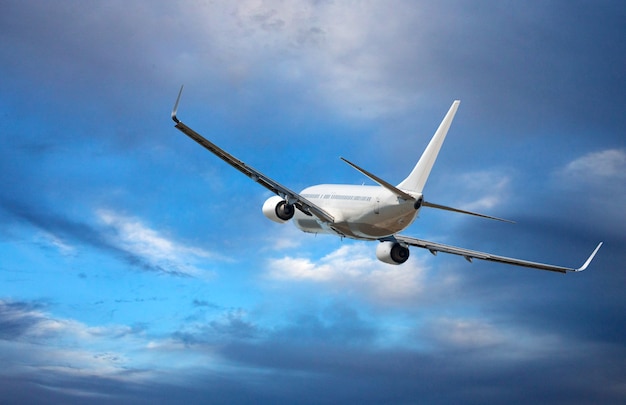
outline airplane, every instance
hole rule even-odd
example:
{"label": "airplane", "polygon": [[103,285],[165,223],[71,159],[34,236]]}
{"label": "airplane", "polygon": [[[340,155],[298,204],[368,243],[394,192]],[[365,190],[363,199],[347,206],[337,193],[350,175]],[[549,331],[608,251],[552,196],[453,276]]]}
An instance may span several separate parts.
{"label": "airplane", "polygon": [[225,151],[177,119],[177,113],[184,86],[182,86],[171,114],[176,128],[230,165],[275,194],[263,203],[262,212],[267,218],[278,223],[284,223],[290,220],[303,232],[317,234],[329,234],[358,240],[379,241],[376,251],[377,258],[384,263],[400,265],[409,259],[409,246],[423,248],[435,255],[439,252],[462,256],[471,263],[473,259],[477,259],[561,273],[580,272],[587,268],[604,242],[599,243],[581,267],[571,268],[506,257],[462,248],[402,235],[400,233],[413,223],[422,208],[427,207],[444,210],[507,222],[513,222],[504,219],[428,202],[424,199],[423,190],[460,103],[459,99],[454,101],[414,168],[406,178],[395,186],[342,157],[343,161],[373,181],[378,185],[321,184],[308,187],[298,193],[284,186]]}

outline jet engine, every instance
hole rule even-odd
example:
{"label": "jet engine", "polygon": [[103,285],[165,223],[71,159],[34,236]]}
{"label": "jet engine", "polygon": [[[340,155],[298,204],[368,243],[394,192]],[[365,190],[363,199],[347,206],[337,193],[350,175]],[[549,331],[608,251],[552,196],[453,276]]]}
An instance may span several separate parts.
{"label": "jet engine", "polygon": [[381,261],[389,264],[398,265],[406,262],[409,257],[409,249],[397,242],[385,241],[377,245],[376,254],[377,258]]}
{"label": "jet engine", "polygon": [[269,219],[275,222],[283,223],[291,219],[294,215],[295,211],[295,207],[289,204],[282,198],[278,196],[273,196],[268,199],[263,205],[262,210],[263,214]]}

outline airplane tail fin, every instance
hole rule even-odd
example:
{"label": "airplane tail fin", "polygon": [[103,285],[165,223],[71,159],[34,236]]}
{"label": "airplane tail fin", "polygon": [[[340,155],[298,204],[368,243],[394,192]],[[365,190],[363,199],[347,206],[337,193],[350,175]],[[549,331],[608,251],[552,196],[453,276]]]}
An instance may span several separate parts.
{"label": "airplane tail fin", "polygon": [[401,182],[397,187],[406,190],[421,193],[427,181],[429,175],[450,127],[453,119],[460,103],[460,100],[455,100],[426,148],[418,162],[408,177]]}

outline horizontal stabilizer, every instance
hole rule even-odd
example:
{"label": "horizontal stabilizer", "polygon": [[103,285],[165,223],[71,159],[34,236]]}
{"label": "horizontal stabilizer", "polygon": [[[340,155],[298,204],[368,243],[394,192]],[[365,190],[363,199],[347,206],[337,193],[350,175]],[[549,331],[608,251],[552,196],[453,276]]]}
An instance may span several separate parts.
{"label": "horizontal stabilizer", "polygon": [[496,217],[478,213],[473,212],[459,209],[451,207],[445,206],[424,201],[422,204],[423,206],[437,209],[455,212],[479,217],[489,219],[496,220],[509,223],[516,223],[513,221]]}
{"label": "horizontal stabilizer", "polygon": [[405,200],[410,201],[416,200],[415,197],[403,191],[382,179],[342,157],[340,157],[343,161],[375,182],[398,196],[399,197]]}

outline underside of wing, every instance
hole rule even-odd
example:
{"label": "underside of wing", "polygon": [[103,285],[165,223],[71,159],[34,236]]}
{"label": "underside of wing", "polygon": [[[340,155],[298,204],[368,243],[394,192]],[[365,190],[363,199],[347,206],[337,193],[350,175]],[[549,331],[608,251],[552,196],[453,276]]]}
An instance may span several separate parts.
{"label": "underside of wing", "polygon": [[398,242],[408,245],[427,249],[433,254],[440,252],[463,256],[467,260],[471,262],[473,259],[477,259],[531,268],[550,271],[563,273],[570,272],[579,272],[585,270],[589,265],[596,254],[602,245],[601,241],[582,266],[578,268],[572,268],[552,265],[496,255],[443,244],[415,238],[400,235],[396,235],[395,238]]}
{"label": "underside of wing", "polygon": [[176,124],[175,127],[202,146],[253,180],[269,190],[283,198],[289,204],[294,206],[307,215],[312,215],[324,222],[332,224],[334,220],[333,216],[323,209],[314,204],[299,194],[284,186],[225,151],[186,125],[177,118],[177,111],[183,89],[183,87],[181,87],[177,100],[171,115],[172,118]]}

